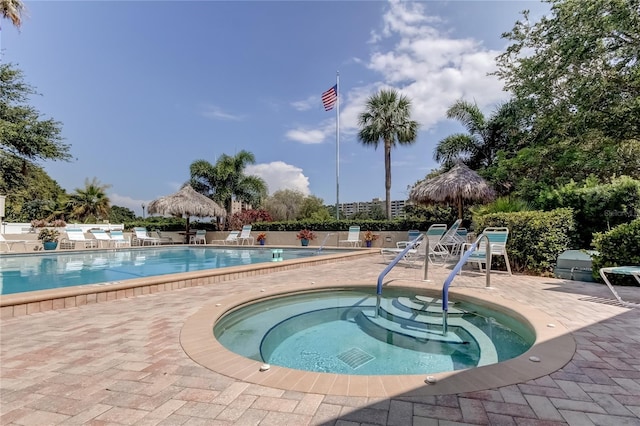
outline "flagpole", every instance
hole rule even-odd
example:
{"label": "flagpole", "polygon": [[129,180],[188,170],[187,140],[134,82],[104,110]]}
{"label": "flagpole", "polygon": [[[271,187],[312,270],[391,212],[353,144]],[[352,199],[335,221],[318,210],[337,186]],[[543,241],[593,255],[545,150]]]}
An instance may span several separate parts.
{"label": "flagpole", "polygon": [[337,98],[336,102],[337,106],[336,111],[336,218],[338,221],[340,217],[339,210],[339,150],[339,115],[340,107],[339,84],[339,70],[336,73],[336,92]]}

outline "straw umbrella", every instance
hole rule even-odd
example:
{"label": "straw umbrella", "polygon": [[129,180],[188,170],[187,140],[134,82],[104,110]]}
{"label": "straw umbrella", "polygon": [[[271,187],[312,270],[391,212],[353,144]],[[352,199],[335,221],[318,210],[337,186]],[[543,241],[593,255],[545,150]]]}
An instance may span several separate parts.
{"label": "straw umbrella", "polygon": [[409,196],[410,200],[420,203],[441,203],[445,202],[454,204],[458,206],[458,218],[462,219],[462,213],[463,201],[478,201],[487,202],[495,199],[495,192],[482,177],[462,163],[458,163],[452,169],[433,178],[425,180],[416,184],[410,192]]}
{"label": "straw umbrella", "polygon": [[189,185],[186,185],[176,193],[171,195],[162,197],[149,203],[148,208],[149,214],[166,214],[179,217],[186,217],[186,235],[188,238],[190,217],[226,217],[226,210],[204,195],[197,192]]}

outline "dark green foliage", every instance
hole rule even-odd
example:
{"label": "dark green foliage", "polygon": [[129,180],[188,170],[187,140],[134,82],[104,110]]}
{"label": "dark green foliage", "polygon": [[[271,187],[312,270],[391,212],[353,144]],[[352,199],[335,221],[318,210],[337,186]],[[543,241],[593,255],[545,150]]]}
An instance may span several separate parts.
{"label": "dark green foliage", "polygon": [[[599,275],[599,269],[604,267],[640,265],[640,217],[628,223],[622,224],[604,233],[595,233],[593,240],[593,245],[599,254],[593,257],[593,276],[600,280]],[[634,284],[636,280],[631,277],[612,277],[616,284]]]}
{"label": "dark green foliage", "polygon": [[134,221],[136,217],[135,212],[129,208],[118,206],[112,205],[109,214],[109,219],[110,223],[122,223]]}
{"label": "dark green foliage", "polygon": [[606,231],[617,225],[629,222],[640,214],[640,180],[623,176],[613,179],[611,183],[599,184],[595,179],[590,179],[582,185],[572,182],[560,188],[541,192],[536,201],[537,206],[545,210],[564,207],[573,208],[577,227],[576,239],[574,248],[586,249],[591,247],[593,233]]}
{"label": "dark green foliage", "polygon": [[[410,229],[417,229],[425,231],[435,222],[429,222],[422,220],[403,219],[390,221],[384,220],[345,220],[311,221],[307,220],[299,221],[273,222],[258,222],[253,224],[252,231],[293,231],[297,232],[301,229],[307,229],[324,232],[331,231],[346,231],[351,226],[360,226],[362,231],[366,230],[377,231],[406,231]],[[451,225],[455,219],[446,224]]]}
{"label": "dark green foliage", "polygon": [[477,224],[476,228],[479,232],[487,227],[506,227],[510,230],[507,245],[507,249],[512,271],[540,274],[551,274],[559,254],[570,248],[570,236],[575,230],[572,209],[557,209],[552,211],[531,211],[511,213],[498,213],[481,216],[474,218]]}

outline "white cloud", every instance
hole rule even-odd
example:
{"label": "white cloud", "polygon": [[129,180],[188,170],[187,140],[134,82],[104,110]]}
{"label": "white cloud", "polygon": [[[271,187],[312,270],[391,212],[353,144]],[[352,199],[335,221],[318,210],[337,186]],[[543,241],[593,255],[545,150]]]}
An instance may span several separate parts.
{"label": "white cloud", "polygon": [[[502,90],[502,84],[497,78],[488,74],[496,70],[495,57],[501,52],[484,47],[481,41],[471,38],[454,38],[442,27],[446,24],[440,17],[427,15],[423,3],[408,3],[391,0],[383,17],[383,27],[377,31],[372,31],[370,42],[375,49],[364,66],[380,74],[382,80],[365,86],[354,87],[348,93],[341,93],[340,130],[346,134],[355,134],[358,129],[358,116],[364,109],[367,98],[382,88],[395,88],[412,100],[412,117],[420,124],[422,132],[432,130],[440,121],[447,120],[446,111],[458,98],[476,102],[481,109],[492,107],[497,103],[508,98],[508,94]],[[305,143],[321,143],[333,131],[322,121],[317,127],[297,131],[286,137]],[[321,132],[326,137],[320,138]]]}
{"label": "white cloud", "polygon": [[320,100],[318,96],[312,96],[314,95],[310,96],[306,99],[305,100],[292,102],[291,104],[293,108],[299,111],[304,111],[312,109],[315,106],[319,106],[320,104]]}
{"label": "white cloud", "polygon": [[276,161],[266,164],[248,165],[245,170],[246,174],[255,175],[264,179],[268,186],[270,195],[276,191],[286,189],[296,190],[301,192],[306,195],[310,195],[309,180],[303,173],[302,168],[287,164],[281,161]]}
{"label": "white cloud", "polygon": [[214,105],[209,104],[202,106],[201,115],[207,118],[226,121],[240,121],[244,119],[244,117],[240,115],[236,115],[223,111],[221,107]]}
{"label": "white cloud", "polygon": [[322,143],[326,136],[324,130],[314,129],[303,129],[299,128],[287,131],[285,135],[287,139],[299,142],[305,144],[315,144]]}
{"label": "white cloud", "polygon": [[119,206],[128,208],[134,211],[138,216],[142,216],[142,204],[147,205],[152,200],[147,200],[135,199],[128,196],[124,196],[116,193],[112,193],[108,195],[111,205]]}

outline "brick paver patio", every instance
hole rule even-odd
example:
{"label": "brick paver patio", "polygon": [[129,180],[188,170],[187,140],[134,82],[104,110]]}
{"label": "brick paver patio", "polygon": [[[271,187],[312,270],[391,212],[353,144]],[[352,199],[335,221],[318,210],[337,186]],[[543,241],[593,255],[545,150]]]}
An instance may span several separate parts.
{"label": "brick paver patio", "polygon": [[[317,266],[189,288],[3,319],[0,324],[0,425],[90,425],[340,425],[447,425],[470,424],[528,425],[640,425],[640,310],[617,306],[605,285],[499,273],[492,276],[492,293],[497,298],[519,301],[547,313],[570,330],[578,346],[572,360],[557,372],[527,382],[504,387],[454,395],[416,397],[399,394],[384,398],[348,397],[290,391],[238,381],[206,369],[189,358],[180,345],[180,331],[186,320],[203,306],[236,293],[317,282],[343,284],[353,280],[370,280],[373,286],[384,265],[378,256],[331,265]],[[397,266],[387,277],[389,282],[420,281],[422,271]],[[484,287],[484,276],[467,271],[455,280],[454,287]],[[435,267],[429,271],[432,282],[423,285],[440,288],[448,270]],[[625,289],[631,299],[640,288]]]}

